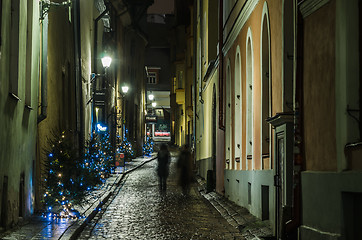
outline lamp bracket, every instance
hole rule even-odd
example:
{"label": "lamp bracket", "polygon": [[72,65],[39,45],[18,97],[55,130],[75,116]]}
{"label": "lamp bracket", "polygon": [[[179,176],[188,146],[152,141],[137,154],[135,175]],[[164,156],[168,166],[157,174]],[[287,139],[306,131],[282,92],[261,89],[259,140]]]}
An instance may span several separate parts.
{"label": "lamp bracket", "polygon": [[103,77],[104,75],[105,74],[101,74],[91,73],[90,76],[90,81],[92,82],[98,77]]}

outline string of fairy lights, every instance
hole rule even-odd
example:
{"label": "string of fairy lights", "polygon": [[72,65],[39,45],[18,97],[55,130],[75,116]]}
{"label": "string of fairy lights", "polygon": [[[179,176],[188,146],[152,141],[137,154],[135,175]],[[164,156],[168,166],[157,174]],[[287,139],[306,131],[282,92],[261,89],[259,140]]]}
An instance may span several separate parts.
{"label": "string of fairy lights", "polygon": [[71,214],[75,210],[71,207],[75,204],[81,204],[87,194],[91,191],[97,188],[102,184],[112,171],[113,157],[113,152],[108,133],[94,133],[85,146],[85,152],[83,156],[78,156],[73,144],[73,133],[63,131],[60,137],[54,135],[54,139],[50,141],[52,148],[48,151],[45,166],[46,172],[44,181],[45,185],[44,201],[47,211],[43,215],[47,217],[78,217],[77,214]]}
{"label": "string of fairy lights", "polygon": [[[43,214],[44,217],[51,218],[78,218],[82,216],[74,209],[74,205],[82,204],[89,193],[94,190],[101,187],[102,185],[110,175],[114,169],[114,155],[112,146],[108,132],[94,132],[85,146],[84,154],[80,156],[74,145],[74,133],[70,131],[64,131],[60,134],[53,133],[53,137],[49,141],[50,150],[46,151],[47,158],[44,164],[44,190],[43,201],[47,209]],[[133,146],[125,135],[122,142],[116,150],[119,153],[124,153],[126,161],[135,157]],[[149,136],[143,147],[144,155],[149,156],[153,151],[153,140]]]}

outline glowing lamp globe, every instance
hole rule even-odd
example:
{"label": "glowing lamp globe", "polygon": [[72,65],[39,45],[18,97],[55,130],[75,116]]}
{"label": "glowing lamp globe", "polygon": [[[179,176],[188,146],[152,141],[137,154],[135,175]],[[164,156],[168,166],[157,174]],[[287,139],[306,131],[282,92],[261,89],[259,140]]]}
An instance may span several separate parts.
{"label": "glowing lamp globe", "polygon": [[106,68],[110,67],[112,60],[112,58],[108,56],[106,56],[101,59],[103,67]]}

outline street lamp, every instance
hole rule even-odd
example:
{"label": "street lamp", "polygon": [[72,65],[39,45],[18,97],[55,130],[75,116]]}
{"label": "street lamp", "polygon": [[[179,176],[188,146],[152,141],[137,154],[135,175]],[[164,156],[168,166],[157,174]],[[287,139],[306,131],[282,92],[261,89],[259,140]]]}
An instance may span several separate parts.
{"label": "street lamp", "polygon": [[[100,119],[98,118],[99,116],[99,110],[101,110],[100,112],[103,116],[105,101],[106,101],[104,97],[105,95],[105,90],[100,88],[99,84],[96,83],[96,79],[100,77],[106,77],[106,69],[110,67],[112,60],[113,59],[109,56],[105,55],[101,60],[103,68],[103,73],[99,74],[95,72],[91,73],[90,80],[91,85],[92,83],[92,97],[87,103],[87,104],[91,102],[92,100],[92,111],[93,119],[96,119],[96,122],[93,121],[92,126],[93,130],[96,130],[96,125]],[[105,120],[107,119],[102,119]]]}
{"label": "street lamp", "polygon": [[104,56],[101,60],[102,64],[105,69],[110,67],[112,60],[112,58],[108,56]]}
{"label": "street lamp", "polygon": [[128,92],[129,88],[127,85],[123,85],[122,87],[122,91],[124,95]]}
{"label": "street lamp", "polygon": [[124,83],[125,84],[121,87],[122,91],[122,136],[123,134],[122,140],[123,142],[125,135],[125,97],[129,89],[129,87]]}
{"label": "street lamp", "polygon": [[[122,92],[122,142],[124,142],[125,138],[125,97],[129,89],[129,87],[124,83],[122,87],[121,86]],[[124,151],[123,166],[123,171],[125,171],[125,161],[126,161],[125,157],[125,153]]]}
{"label": "street lamp", "polygon": [[154,95],[153,94],[149,94],[148,97],[150,101],[153,101],[154,99]]}

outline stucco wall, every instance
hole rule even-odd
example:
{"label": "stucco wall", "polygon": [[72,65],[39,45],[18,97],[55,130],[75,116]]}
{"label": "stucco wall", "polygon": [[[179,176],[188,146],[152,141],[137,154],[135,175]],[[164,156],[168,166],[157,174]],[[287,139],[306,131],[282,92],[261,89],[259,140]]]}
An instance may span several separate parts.
{"label": "stucco wall", "polygon": [[[33,174],[33,168],[35,163],[36,151],[35,145],[36,141],[37,107],[38,74],[39,54],[39,11],[38,2],[35,1],[28,5],[24,1],[20,1],[20,12],[19,37],[15,40],[11,38],[10,32],[16,30],[15,27],[10,25],[11,10],[11,1],[3,1],[1,45],[0,70],[0,121],[2,124],[3,131],[0,131],[0,213],[1,217],[0,224],[6,227],[12,226],[19,221],[19,215],[26,217],[33,213],[34,207],[34,188],[35,180]],[[19,214],[19,195],[20,177],[23,172],[24,176],[24,193],[23,214]],[[19,102],[8,94],[12,92],[10,88],[10,81],[18,81],[19,85],[18,92]],[[10,64],[10,48],[16,49],[15,54],[19,62],[18,66]],[[8,179],[8,188],[6,193],[4,190],[4,178],[6,175]],[[17,79],[11,78],[10,72],[15,73],[19,73]],[[21,46],[14,46],[18,39]],[[28,25],[29,37],[27,40],[27,27]],[[26,104],[34,109],[25,108]]]}
{"label": "stucco wall", "polygon": [[89,4],[89,2],[84,1],[80,1],[80,38],[81,58],[82,90],[84,117],[85,139],[88,139],[90,137],[91,129],[91,124],[92,110],[91,108],[92,104],[86,104],[91,98],[91,92],[90,75],[92,72],[92,65],[94,53],[94,19],[99,15],[98,11],[94,8],[93,4]]}
{"label": "stucco wall", "polygon": [[[329,237],[331,236],[340,235],[344,226],[344,221],[343,210],[347,207],[342,200],[342,193],[347,192],[362,192],[362,186],[354,183],[362,182],[362,175],[358,172],[344,172],[340,173],[332,172],[326,172],[308,171],[302,173],[302,189],[303,217],[302,222],[303,226],[301,234],[302,234],[302,239],[323,239],[334,239],[332,238],[325,238],[324,234]],[[312,233],[313,238],[305,238],[310,231],[314,232]],[[303,229],[308,228],[309,231]]]}
{"label": "stucco wall", "polygon": [[[224,180],[225,184],[225,197],[239,205],[248,209],[250,213],[260,218],[262,217],[262,190],[261,186],[269,186],[269,193],[268,197],[269,205],[269,219],[272,225],[273,225],[275,217],[275,202],[274,195],[275,197],[274,187],[272,179],[274,174],[272,170],[256,171],[248,171],[244,170],[240,171],[236,170],[225,170]],[[251,204],[249,204],[248,200],[248,183],[251,183]]]}
{"label": "stucco wall", "polygon": [[304,134],[306,166],[306,170],[321,170],[329,171],[337,169],[336,150],[336,140],[335,93],[335,4],[335,0],[327,4],[306,18],[304,22],[304,43],[303,70],[304,116]]}
{"label": "stucco wall", "polygon": [[[283,97],[282,64],[274,64],[277,63],[282,63],[282,33],[281,29],[282,25],[282,3],[279,1],[259,1],[249,17],[243,26],[235,40],[225,56],[224,61],[226,67],[226,61],[230,61],[231,79],[231,88],[234,89],[235,63],[235,56],[237,47],[240,47],[241,57],[241,64],[242,112],[242,131],[241,162],[241,168],[238,164],[232,163],[233,169],[246,169],[248,164],[248,169],[261,169],[262,165],[261,152],[261,91],[261,72],[260,52],[261,24],[263,8],[266,2],[268,12],[270,27],[270,46],[271,84],[272,88],[271,93],[272,104],[271,102],[272,115],[282,111]],[[250,160],[247,165],[246,156],[246,106],[247,102],[246,81],[246,43],[249,36],[251,36],[252,46],[252,50],[253,68],[252,72],[253,76],[253,140],[253,154],[252,158],[253,164]],[[232,145],[233,147],[236,129],[232,131]],[[231,106],[235,105],[233,97],[231,98]],[[232,108],[232,119],[235,115],[235,110]],[[226,69],[225,67],[224,77],[226,80]],[[235,154],[233,150],[232,156],[235,160]],[[235,128],[235,122],[231,127]],[[250,32],[248,36],[248,30]],[[232,92],[231,96],[234,96]]]}

